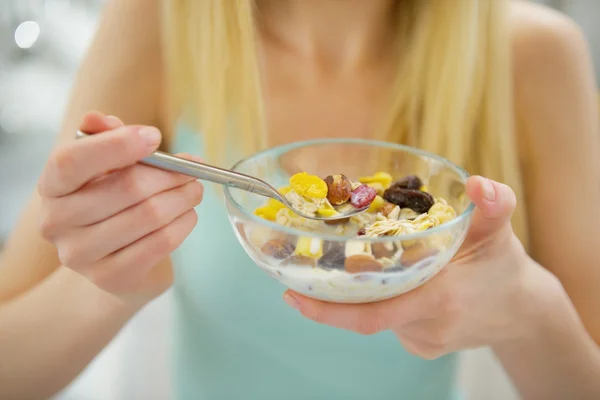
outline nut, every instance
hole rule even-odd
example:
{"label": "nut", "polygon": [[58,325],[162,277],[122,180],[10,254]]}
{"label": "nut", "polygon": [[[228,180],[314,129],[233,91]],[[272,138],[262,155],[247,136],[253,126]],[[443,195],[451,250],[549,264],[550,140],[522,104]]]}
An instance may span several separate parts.
{"label": "nut", "polygon": [[352,191],[352,184],[348,178],[345,175],[339,174],[327,176],[324,180],[327,185],[327,200],[333,205],[339,205],[347,202],[350,198]]}
{"label": "nut", "polygon": [[412,246],[405,249],[404,250],[400,258],[400,261],[403,266],[408,267],[412,266],[420,261],[437,254],[438,250],[434,248],[427,247],[418,241],[416,244]]}
{"label": "nut", "polygon": [[290,256],[294,252],[295,248],[293,244],[289,242],[284,239],[271,239],[264,244],[261,249],[262,252],[267,255],[273,257],[277,259],[284,259]]}
{"label": "nut", "polygon": [[365,254],[359,254],[346,258],[344,265],[345,270],[350,273],[371,272],[378,272],[383,270],[383,265],[378,261],[371,255]]}
{"label": "nut", "polygon": [[376,258],[389,258],[396,254],[398,249],[393,242],[387,242],[383,243],[373,243],[371,246],[371,250],[373,254]]}
{"label": "nut", "polygon": [[292,256],[283,261],[280,265],[283,266],[301,266],[316,267],[316,261],[314,258],[302,255],[292,255]]}
{"label": "nut", "polygon": [[386,202],[380,209],[380,211],[383,215],[387,217],[390,213],[396,206],[396,205],[389,202]]}

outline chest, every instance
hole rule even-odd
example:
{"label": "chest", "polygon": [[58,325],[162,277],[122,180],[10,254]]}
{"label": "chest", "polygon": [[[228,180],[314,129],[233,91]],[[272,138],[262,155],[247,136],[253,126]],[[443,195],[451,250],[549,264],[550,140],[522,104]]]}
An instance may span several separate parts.
{"label": "chest", "polygon": [[262,88],[267,128],[269,133],[269,145],[275,146],[300,140],[341,137],[360,138],[372,138],[375,132],[387,117],[394,74],[391,68],[385,64],[348,71],[326,71],[318,70],[312,65],[271,53],[267,53],[264,57],[262,76]]}

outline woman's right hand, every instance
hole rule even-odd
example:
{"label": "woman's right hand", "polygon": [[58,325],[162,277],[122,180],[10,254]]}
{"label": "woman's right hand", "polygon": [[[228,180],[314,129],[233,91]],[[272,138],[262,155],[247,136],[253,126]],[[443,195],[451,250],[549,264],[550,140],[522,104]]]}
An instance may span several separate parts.
{"label": "woman's right hand", "polygon": [[125,126],[116,118],[90,113],[84,119],[80,130],[93,135],[87,138],[70,142],[59,147],[54,151],[46,165],[38,185],[38,190],[42,200],[41,234],[56,246],[61,264],[85,276],[103,290],[124,297],[147,301],[159,295],[172,284],[172,271],[170,265],[154,268],[183,242],[196,225],[197,215],[194,209],[202,200],[203,186],[193,178],[142,165],[137,162],[157,149],[161,141],[160,132],[155,128],[143,126]]}

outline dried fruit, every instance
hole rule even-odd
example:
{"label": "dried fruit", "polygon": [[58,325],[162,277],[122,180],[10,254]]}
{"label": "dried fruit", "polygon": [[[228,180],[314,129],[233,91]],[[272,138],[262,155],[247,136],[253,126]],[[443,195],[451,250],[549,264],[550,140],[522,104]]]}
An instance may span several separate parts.
{"label": "dried fruit", "polygon": [[408,189],[393,185],[393,186],[386,190],[383,197],[389,202],[397,205],[401,208],[409,208],[419,213],[425,213],[432,207],[435,201],[431,194],[416,189]]}
{"label": "dried fruit", "polygon": [[325,198],[327,195],[327,184],[321,179],[318,176],[310,175],[304,172],[293,175],[290,179],[290,185],[295,192],[305,197],[310,198]]}
{"label": "dried fruit", "polygon": [[390,188],[394,187],[398,187],[406,189],[410,189],[419,190],[423,185],[423,183],[419,177],[412,175],[408,176],[407,176],[396,182],[391,185]]}
{"label": "dried fruit", "polygon": [[405,249],[404,250],[400,258],[401,264],[406,267],[412,266],[422,260],[435,255],[438,253],[438,250],[434,248],[428,247],[419,242],[412,246]]}
{"label": "dried fruit", "polygon": [[318,260],[318,266],[324,269],[344,269],[344,263],[345,259],[344,248],[341,246],[333,246]]}
{"label": "dried fruit", "polygon": [[386,242],[382,243],[374,243],[370,246],[373,254],[376,258],[389,258],[396,254],[398,249],[396,245],[392,242]]}
{"label": "dried fruit", "polygon": [[357,233],[358,236],[364,236],[366,234],[366,230],[363,226],[363,228],[359,229]]}
{"label": "dried fruit", "polygon": [[371,204],[368,209],[369,212],[375,212],[380,211],[378,210],[386,204],[385,200],[381,197],[381,196],[377,195]]}
{"label": "dried fruit", "polygon": [[389,173],[385,172],[376,172],[374,175],[365,177],[361,177],[359,178],[359,182],[367,184],[372,183],[377,183],[381,185],[385,188],[387,188],[391,183],[393,178],[392,177]]}
{"label": "dried fruit", "polygon": [[328,175],[324,180],[327,186],[327,198],[332,205],[339,205],[344,203],[348,201],[352,193],[352,184],[346,176],[342,174]]}
{"label": "dried fruit", "polygon": [[264,244],[261,249],[262,252],[267,255],[273,257],[277,259],[284,259],[289,257],[295,251],[295,246],[291,243],[283,239],[271,239]]}
{"label": "dried fruit", "polygon": [[293,255],[285,260],[279,265],[284,266],[303,266],[316,267],[316,260],[313,258],[307,256],[301,255]]}
{"label": "dried fruit", "polygon": [[299,237],[296,245],[295,254],[314,258],[316,259],[321,257],[323,253],[323,244],[322,240],[317,238],[303,237]]}
{"label": "dried fruit", "polygon": [[336,209],[323,207],[318,209],[317,209],[316,213],[321,216],[323,217],[327,217],[328,218],[334,216],[339,213],[335,210]]}
{"label": "dried fruit", "polygon": [[344,267],[346,271],[351,273],[370,272],[377,272],[382,271],[383,267],[381,263],[375,259],[372,255],[364,254],[358,254],[349,257],[345,259]]}
{"label": "dried fruit", "polygon": [[257,208],[254,212],[254,214],[264,219],[272,221],[275,221],[278,210],[274,208],[267,205],[262,207]]}
{"label": "dried fruit", "polygon": [[374,200],[377,194],[375,189],[363,184],[355,189],[352,193],[350,199],[350,203],[356,208],[363,208],[369,206]]}

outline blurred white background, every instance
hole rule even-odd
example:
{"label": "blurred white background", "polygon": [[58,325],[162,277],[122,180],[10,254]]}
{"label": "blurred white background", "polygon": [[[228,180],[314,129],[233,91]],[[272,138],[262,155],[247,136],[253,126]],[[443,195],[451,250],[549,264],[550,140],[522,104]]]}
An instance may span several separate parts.
{"label": "blurred white background", "polygon": [[[53,144],[67,99],[73,75],[95,31],[97,16],[104,0],[0,0],[0,189],[0,245],[14,225],[22,206],[34,188],[37,177]],[[167,293],[136,316],[75,382],[54,400],[92,400],[169,399],[169,359],[170,295]],[[488,351],[484,349],[465,353],[460,378],[471,400],[509,400],[517,398],[510,384]],[[537,0],[565,11],[581,25],[589,40],[594,55],[596,67],[600,66],[600,25],[596,23],[600,10],[600,0]]]}

